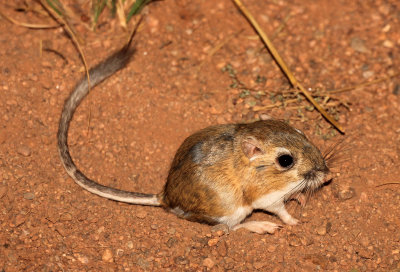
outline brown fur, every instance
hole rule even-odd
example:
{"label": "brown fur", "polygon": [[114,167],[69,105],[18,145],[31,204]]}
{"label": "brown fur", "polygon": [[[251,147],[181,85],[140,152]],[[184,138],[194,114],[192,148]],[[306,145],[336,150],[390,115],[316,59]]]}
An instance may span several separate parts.
{"label": "brown fur", "polygon": [[[202,130],[192,135],[186,139],[178,150],[172,164],[162,196],[162,205],[173,210],[177,207],[184,212],[183,218],[194,218],[209,222],[211,218],[216,218],[231,214],[240,206],[249,206],[254,201],[264,195],[284,188],[288,183],[298,181],[301,175],[313,168],[324,172],[328,171],[319,150],[308,141],[305,136],[285,123],[277,120],[268,120],[247,124],[214,126]],[[276,155],[271,151],[276,147],[283,147],[289,149],[296,161],[296,165],[288,171],[283,171],[275,166]],[[245,154],[242,147],[243,141],[248,141],[249,136],[259,149],[259,157],[252,161]],[[256,165],[266,165],[265,169],[257,170]],[[303,154],[306,148],[307,154]]]}
{"label": "brown fur", "polygon": [[[58,135],[58,146],[61,160],[66,170],[79,186],[97,195],[118,201],[135,204],[157,206],[163,206],[185,219],[210,223],[225,223],[232,227],[245,227],[259,233],[268,232],[272,233],[278,226],[270,222],[239,223],[256,207],[277,213],[285,223],[296,224],[296,220],[285,211],[284,202],[292,195],[305,189],[318,187],[329,171],[319,150],[300,132],[281,121],[273,120],[260,121],[249,124],[233,124],[212,126],[199,131],[186,139],[178,150],[172,163],[164,189],[159,195],[123,191],[102,185],[84,175],[75,165],[70,155],[67,141],[70,122],[76,109],[89,91],[87,78],[82,78],[66,101],[60,120]],[[133,52],[128,45],[90,70],[90,81],[93,87],[125,66]],[[286,167],[280,166],[279,159],[282,154],[293,158],[294,164]]]}

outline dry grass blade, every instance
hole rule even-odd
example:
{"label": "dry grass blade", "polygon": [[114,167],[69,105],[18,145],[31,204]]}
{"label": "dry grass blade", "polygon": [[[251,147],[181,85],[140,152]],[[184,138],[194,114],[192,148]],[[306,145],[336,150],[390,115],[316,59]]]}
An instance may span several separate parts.
{"label": "dry grass blade", "polygon": [[151,2],[156,0],[136,0],[132,5],[130,8],[128,13],[126,17],[126,22],[129,22],[133,15],[138,14],[143,8],[145,6]]}
{"label": "dry grass blade", "polygon": [[376,186],[376,187],[380,187],[390,185],[400,185],[400,182],[387,182],[389,183],[385,183],[377,185]]}
{"label": "dry grass blade", "polygon": [[107,2],[107,0],[93,0],[92,3],[92,24],[92,29],[95,29],[96,26],[100,15],[106,6]]}
{"label": "dry grass blade", "polygon": [[[57,4],[61,5],[58,1],[54,2],[51,2],[51,0],[41,0],[40,2],[49,14],[62,24],[64,28],[71,38],[73,42],[78,50],[84,65],[88,82],[89,93],[91,89],[89,70],[84,54],[74,30],[67,20],[66,20],[61,11],[62,7],[63,6],[54,6]],[[90,109],[89,112],[88,128],[90,127],[91,113]],[[89,135],[89,128],[88,130],[87,135]]]}
{"label": "dry grass blade", "polygon": [[143,19],[143,16],[140,16],[135,25],[132,31],[131,32],[131,33],[127,42],[124,47],[126,51],[127,50],[128,50],[131,45],[132,41],[140,27]]}
{"label": "dry grass blade", "polygon": [[118,0],[116,4],[116,12],[121,26],[125,29],[127,29],[127,20],[125,15],[123,2],[122,0]]}
{"label": "dry grass blade", "polygon": [[[66,21],[62,15],[61,15],[59,10],[55,8],[53,3],[49,0],[41,0],[40,2],[47,12],[60,23],[61,23],[64,28],[66,31],[70,36],[73,42],[77,48],[82,59],[83,63],[85,67],[87,78],[88,76],[88,80],[89,90],[90,88],[90,84],[89,71],[85,56],[75,33],[70,25],[67,20]],[[52,3],[53,5],[49,6],[51,5],[48,3]]]}
{"label": "dry grass blade", "polygon": [[[207,58],[212,58],[213,55],[217,52],[225,45],[234,38],[238,36],[242,31],[243,33],[243,29],[240,30],[228,36],[220,42],[210,50],[209,51],[207,55]],[[207,59],[205,59],[199,64],[198,69],[201,69]]]}
{"label": "dry grass blade", "polygon": [[343,128],[334,120],[332,116],[331,116],[319,105],[308,91],[299,83],[298,82],[296,87],[302,91],[302,92],[306,97],[317,109],[328,121],[342,133],[344,133],[345,132]]}
{"label": "dry grass blade", "polygon": [[374,80],[361,83],[355,86],[343,88],[342,89],[332,90],[325,92],[328,94],[333,94],[345,92],[349,91],[353,91],[353,90],[365,87],[382,82],[398,76],[400,76],[400,73],[396,73],[396,74],[391,75],[381,78]]}
{"label": "dry grass blade", "polygon": [[290,12],[289,14],[285,16],[285,17],[281,23],[275,31],[271,37],[271,40],[274,40],[285,27],[287,23],[291,16]]}
{"label": "dry grass blade", "polygon": [[322,108],[312,96],[296,79],[293,74],[289,69],[284,61],[281,57],[272,43],[252,15],[242,3],[240,0],[232,0],[238,7],[257,32],[267,47],[278,64],[289,80],[292,86],[300,90],[304,95],[325,118],[336,128],[342,133],[344,133],[344,129]]}
{"label": "dry grass blade", "polygon": [[6,15],[0,11],[0,15],[12,23],[16,25],[17,25],[28,28],[37,29],[47,29],[60,27],[60,25],[56,25],[40,24],[34,24],[22,22],[20,22]]}
{"label": "dry grass blade", "polygon": [[208,52],[208,57],[211,57],[219,50],[231,40],[236,37],[242,32],[243,32],[243,29],[242,29],[238,31],[237,32],[232,34],[228,36],[223,40],[220,42]]}
{"label": "dry grass blade", "polygon": [[292,99],[282,102],[276,102],[275,104],[263,106],[254,106],[253,109],[255,111],[262,111],[273,108],[288,105],[286,104],[294,103],[298,101],[298,99]]}

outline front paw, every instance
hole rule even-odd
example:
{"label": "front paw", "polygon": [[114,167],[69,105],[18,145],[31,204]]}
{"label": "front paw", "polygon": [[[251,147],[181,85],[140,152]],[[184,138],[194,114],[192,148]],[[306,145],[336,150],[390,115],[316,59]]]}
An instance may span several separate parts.
{"label": "front paw", "polygon": [[296,225],[301,222],[300,221],[290,215],[287,211],[283,205],[282,206],[280,209],[275,210],[276,213],[283,222],[288,225]]}
{"label": "front paw", "polygon": [[303,207],[307,206],[306,205],[307,200],[306,196],[302,193],[298,193],[290,197],[291,200],[295,200],[296,201]]}
{"label": "front paw", "polygon": [[259,234],[263,234],[267,233],[272,234],[278,229],[282,228],[282,226],[268,221],[251,221],[240,224],[239,224],[233,227],[233,231],[241,228],[245,228],[251,231]]}
{"label": "front paw", "polygon": [[297,219],[292,217],[289,218],[284,220],[282,220],[285,224],[290,225],[296,225],[300,223],[301,222]]}

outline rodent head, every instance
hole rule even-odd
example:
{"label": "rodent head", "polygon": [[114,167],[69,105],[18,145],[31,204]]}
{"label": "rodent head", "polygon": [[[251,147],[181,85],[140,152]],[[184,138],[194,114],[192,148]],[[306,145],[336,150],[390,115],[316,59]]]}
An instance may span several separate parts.
{"label": "rodent head", "polygon": [[247,162],[247,169],[250,174],[249,178],[259,185],[258,190],[262,187],[266,190],[279,190],[287,187],[292,183],[294,186],[290,193],[294,193],[304,190],[313,190],[319,187],[323,183],[325,178],[329,171],[325,161],[319,149],[312,144],[301,131],[296,129],[281,121],[275,120],[265,120],[256,122],[239,127],[240,135],[240,148],[243,153],[242,160]]}

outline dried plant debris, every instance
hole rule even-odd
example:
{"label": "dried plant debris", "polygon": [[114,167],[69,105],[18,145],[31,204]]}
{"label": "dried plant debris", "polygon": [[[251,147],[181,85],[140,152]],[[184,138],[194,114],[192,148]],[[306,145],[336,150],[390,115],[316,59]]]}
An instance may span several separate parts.
{"label": "dried plant debris", "polygon": [[[99,24],[101,15],[107,10],[112,17],[117,17],[122,27],[127,29],[127,24],[133,17],[135,15],[139,14],[144,7],[155,0],[102,0],[84,1],[81,3],[71,3],[67,1],[57,0],[41,0],[37,1],[31,0],[21,2],[16,2],[14,8],[13,6],[14,11],[27,13],[30,12],[39,16],[49,16],[45,9],[50,8],[58,17],[62,18],[76,34],[75,27],[80,24],[85,26],[88,29],[95,30]],[[38,23],[37,24],[21,22],[1,12],[0,14],[13,23],[30,28],[52,28],[57,27],[60,25]]]}
{"label": "dried plant debris", "polygon": [[[307,112],[313,112],[317,109],[312,105],[306,103],[305,98],[301,92],[295,89],[290,88],[286,85],[275,91],[267,90],[264,88],[264,84],[267,79],[262,75],[257,75],[254,81],[257,85],[253,87],[250,87],[240,79],[236,70],[229,63],[220,70],[224,73],[228,75],[231,80],[229,88],[239,90],[237,99],[243,99],[245,103],[249,106],[254,116],[258,113],[265,113],[276,108],[281,108],[286,110],[284,111],[294,111],[301,122],[305,122],[309,120],[304,113]],[[308,90],[310,93],[319,104],[324,107],[334,120],[338,121],[341,112],[350,110],[351,103],[331,96],[329,92],[317,88]],[[323,132],[321,126],[316,131],[316,134],[325,138],[329,138],[335,135],[330,129],[329,132]]]}

